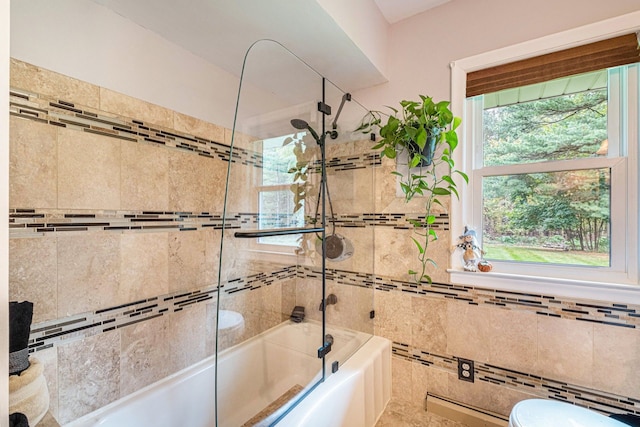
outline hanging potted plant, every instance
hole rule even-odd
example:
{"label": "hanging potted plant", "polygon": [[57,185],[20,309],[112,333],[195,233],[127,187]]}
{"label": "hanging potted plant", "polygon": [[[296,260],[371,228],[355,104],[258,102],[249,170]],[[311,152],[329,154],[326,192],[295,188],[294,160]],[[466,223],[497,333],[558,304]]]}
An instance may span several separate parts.
{"label": "hanging potted plant", "polygon": [[420,101],[412,101],[404,100],[400,102],[400,109],[389,107],[392,112],[383,124],[383,112],[371,111],[366,114],[357,130],[366,133],[378,132],[380,139],[373,148],[381,151],[381,156],[396,160],[401,154],[406,153],[408,170],[407,174],[397,171],[391,172],[400,177],[400,185],[407,203],[416,196],[424,197],[425,217],[423,221],[412,219],[407,220],[413,225],[415,237],[411,237],[418,251],[419,269],[407,271],[417,284],[424,280],[431,283],[431,278],[427,273],[427,265],[437,266],[436,262],[428,255],[427,251],[430,243],[439,238],[433,228],[436,218],[432,211],[434,205],[444,206],[437,197],[453,195],[459,197],[454,176],[459,174],[468,184],[468,175],[456,169],[452,155],[458,144],[458,138],[456,130],[462,120],[451,113],[448,101],[434,102],[431,97],[420,95]]}

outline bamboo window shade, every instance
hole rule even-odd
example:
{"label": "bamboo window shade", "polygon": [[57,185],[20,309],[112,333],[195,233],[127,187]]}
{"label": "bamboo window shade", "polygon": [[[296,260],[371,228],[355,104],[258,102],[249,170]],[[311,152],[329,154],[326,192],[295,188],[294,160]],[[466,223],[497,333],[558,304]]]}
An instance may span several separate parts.
{"label": "bamboo window shade", "polygon": [[632,33],[564,50],[480,70],[468,73],[466,96],[470,97],[495,92],[501,90],[538,83],[564,77],[617,66],[640,62],[639,38],[636,33]]}

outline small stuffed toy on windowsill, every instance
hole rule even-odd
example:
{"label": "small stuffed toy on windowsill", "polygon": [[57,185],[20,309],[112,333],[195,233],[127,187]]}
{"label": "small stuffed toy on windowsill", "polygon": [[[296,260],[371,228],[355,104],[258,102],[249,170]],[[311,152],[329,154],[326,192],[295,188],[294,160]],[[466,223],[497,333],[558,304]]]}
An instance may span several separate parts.
{"label": "small stuffed toy on windowsill", "polygon": [[[476,271],[479,269],[482,271],[489,271],[491,268],[491,264],[481,258],[485,252],[477,245],[476,234],[475,230],[471,229],[467,226],[465,226],[464,233],[459,237],[460,241],[453,249],[458,249],[462,250],[463,268],[466,271]],[[487,264],[489,268],[487,270]]]}

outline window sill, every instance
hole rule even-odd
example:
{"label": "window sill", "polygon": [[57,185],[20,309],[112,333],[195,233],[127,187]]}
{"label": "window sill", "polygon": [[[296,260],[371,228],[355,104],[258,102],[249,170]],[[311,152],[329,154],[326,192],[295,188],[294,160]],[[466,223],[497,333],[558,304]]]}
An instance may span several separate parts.
{"label": "window sill", "polygon": [[471,272],[449,269],[451,282],[455,284],[531,294],[539,294],[619,303],[640,305],[640,286],[615,283],[587,282],[583,281],[563,279],[554,279],[545,277],[510,274],[495,272]]}

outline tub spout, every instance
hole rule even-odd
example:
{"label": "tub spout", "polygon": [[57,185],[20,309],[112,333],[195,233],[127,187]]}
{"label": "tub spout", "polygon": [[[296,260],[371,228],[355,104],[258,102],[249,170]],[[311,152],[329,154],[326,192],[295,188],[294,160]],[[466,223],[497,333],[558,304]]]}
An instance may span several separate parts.
{"label": "tub spout", "polygon": [[335,294],[331,294],[324,300],[326,301],[321,301],[319,308],[319,311],[323,311],[325,307],[325,306],[332,305],[336,304],[338,301],[337,297]]}

